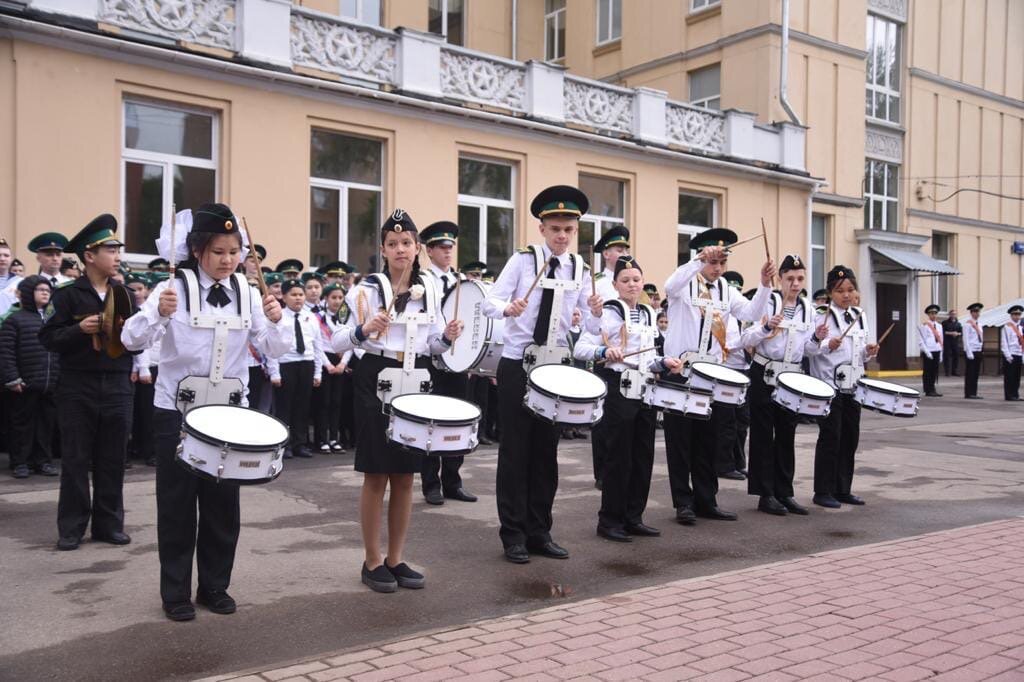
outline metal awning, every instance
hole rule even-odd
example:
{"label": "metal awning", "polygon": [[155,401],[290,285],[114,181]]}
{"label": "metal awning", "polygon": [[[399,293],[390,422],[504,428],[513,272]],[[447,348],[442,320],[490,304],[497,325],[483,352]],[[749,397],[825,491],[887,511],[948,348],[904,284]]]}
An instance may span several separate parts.
{"label": "metal awning", "polygon": [[935,259],[921,252],[902,248],[876,245],[869,245],[871,250],[896,267],[892,272],[903,270],[908,270],[919,273],[928,273],[928,275],[957,275],[961,274],[956,268],[949,264]]}
{"label": "metal awning", "polygon": [[985,327],[1000,327],[1006,324],[1010,319],[1008,309],[1015,305],[1020,305],[1024,306],[1024,298],[1019,298],[983,311],[979,316],[978,322]]}

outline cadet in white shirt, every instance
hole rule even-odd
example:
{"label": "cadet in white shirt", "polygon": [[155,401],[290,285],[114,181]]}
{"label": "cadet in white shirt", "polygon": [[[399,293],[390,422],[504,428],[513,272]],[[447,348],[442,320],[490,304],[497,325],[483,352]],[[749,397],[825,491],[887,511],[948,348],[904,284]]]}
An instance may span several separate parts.
{"label": "cadet in white shirt", "polygon": [[341,419],[344,406],[342,401],[346,376],[353,351],[349,350],[342,354],[334,353],[331,348],[331,339],[334,333],[342,328],[349,321],[349,311],[344,302],[345,290],[339,282],[331,282],[324,287],[321,304],[322,310],[317,315],[323,340],[324,353],[322,361],[323,373],[318,398],[316,391],[313,405],[315,442],[319,443],[319,452],[324,453],[344,453],[341,434]]}
{"label": "cadet in white shirt", "polygon": [[973,303],[967,307],[970,315],[963,325],[963,335],[964,351],[966,358],[965,369],[964,394],[966,399],[983,399],[978,394],[978,380],[982,369],[983,353],[983,332],[978,320],[981,310],[985,307],[980,303]]}
{"label": "cadet in white shirt", "polygon": [[930,397],[941,397],[936,388],[939,368],[942,360],[943,346],[943,330],[936,318],[940,310],[939,305],[931,304],[924,310],[929,319],[918,326],[918,342],[922,360],[923,371],[922,376],[924,393]]}
{"label": "cadet in white shirt", "polygon": [[1024,307],[1017,305],[1009,307],[1010,320],[1002,327],[1000,347],[1005,361],[1004,366],[1004,398],[1008,401],[1020,401],[1019,388],[1021,377],[1022,355],[1022,347],[1024,343],[1021,327],[1021,318]]}
{"label": "cadet in white shirt", "polygon": [[[829,416],[819,421],[819,434],[815,448],[814,503],[827,508],[839,508],[841,504],[864,505],[864,500],[851,493],[856,451],[859,443],[859,430],[861,407],[854,399],[853,391],[866,363],[877,354],[878,346],[867,342],[867,328],[864,311],[852,305],[858,294],[856,277],[851,269],[839,264],[828,273],[826,285],[831,299],[830,307],[816,321],[816,336],[824,339],[815,347],[809,346],[804,349],[810,357],[811,375],[828,383],[838,390],[832,402]],[[828,326],[828,336],[824,337],[819,329],[823,324]]]}
{"label": "cadet in white shirt", "polygon": [[[771,277],[775,274],[774,264],[769,261],[762,267],[760,285],[752,300],[747,300],[720,278],[727,269],[728,247],[737,241],[737,235],[731,230],[716,228],[701,233],[689,243],[699,253],[695,259],[679,267],[666,281],[665,294],[669,303],[668,312],[669,325],[665,337],[665,357],[680,357],[685,361],[703,360],[722,364],[728,326],[733,317],[747,321],[760,320],[769,301]],[[664,415],[667,459],[672,500],[678,522],[688,526],[696,522],[696,516],[720,520],[736,520],[737,514],[720,509],[717,504],[718,485],[715,464],[718,428],[714,408],[710,420],[702,421],[668,413]]]}
{"label": "cadet in white shirt", "polygon": [[252,288],[244,293],[235,272],[241,260],[242,241],[236,217],[225,204],[206,204],[196,210],[186,244],[191,257],[180,264],[178,270],[191,269],[197,276],[200,300],[189,300],[182,276],[158,284],[138,313],[125,322],[121,339],[128,350],[142,350],[161,340],[159,371],[156,386],[153,436],[157,461],[156,494],[161,597],[167,618],[177,621],[194,619],[196,613],[191,601],[193,561],[198,566],[197,602],[220,614],[234,613],[235,601],[227,594],[240,527],[239,486],[233,482],[202,479],[175,462],[175,450],[179,442],[183,418],[177,408],[178,384],[187,377],[207,376],[211,371],[214,328],[191,327],[189,309],[197,306],[202,315],[229,318],[241,317],[242,300],[250,301],[251,329],[228,329],[222,376],[242,382],[241,404],[245,405],[245,389],[248,379],[248,343],[252,343],[273,358],[288,351],[290,328],[283,324],[280,304],[270,295],[262,299]]}

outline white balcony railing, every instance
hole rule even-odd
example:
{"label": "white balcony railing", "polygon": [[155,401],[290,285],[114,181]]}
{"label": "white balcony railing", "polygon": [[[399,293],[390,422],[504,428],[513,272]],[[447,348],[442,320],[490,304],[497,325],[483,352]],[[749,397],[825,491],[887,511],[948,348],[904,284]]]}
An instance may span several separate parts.
{"label": "white balcony railing", "polygon": [[236,28],[235,17],[236,9],[235,0],[100,0],[97,20],[131,30],[155,35],[186,43],[191,43],[234,51]]}

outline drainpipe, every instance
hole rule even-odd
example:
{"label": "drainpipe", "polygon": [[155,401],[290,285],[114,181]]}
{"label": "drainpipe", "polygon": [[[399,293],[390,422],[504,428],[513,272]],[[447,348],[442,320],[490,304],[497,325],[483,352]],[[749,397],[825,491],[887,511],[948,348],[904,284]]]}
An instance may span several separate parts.
{"label": "drainpipe", "polygon": [[788,54],[789,32],[789,0],[782,0],[782,12],[780,70],[780,86],[779,94],[780,102],[793,124],[802,125],[800,119],[792,108],[788,100],[787,94],[788,80]]}
{"label": "drainpipe", "polygon": [[516,62],[517,59],[517,44],[518,10],[518,0],[512,0],[511,10],[512,14],[511,33],[511,59]]}

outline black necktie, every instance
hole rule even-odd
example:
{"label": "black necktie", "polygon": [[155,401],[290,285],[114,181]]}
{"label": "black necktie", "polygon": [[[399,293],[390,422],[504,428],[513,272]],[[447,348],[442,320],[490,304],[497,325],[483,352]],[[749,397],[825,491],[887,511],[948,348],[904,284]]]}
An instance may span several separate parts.
{"label": "black necktie", "polygon": [[301,355],[305,353],[305,344],[302,329],[301,327],[298,313],[296,313],[294,319],[294,323],[296,342],[296,352]]}
{"label": "black necktie", "polygon": [[[533,336],[534,340],[537,345],[544,345],[548,339],[548,330],[553,304],[554,290],[546,287],[543,291],[539,312]],[[559,262],[558,257],[552,256],[549,262],[550,267],[546,275],[549,279],[555,278]]]}
{"label": "black necktie", "polygon": [[230,299],[222,286],[218,281],[211,286],[210,291],[206,299],[208,303],[216,307],[220,307],[228,305],[230,303]]}
{"label": "black necktie", "polygon": [[852,314],[848,311],[847,310],[844,314],[844,321],[848,324],[852,323],[853,322],[853,318]]}
{"label": "black necktie", "polygon": [[338,313],[334,313],[330,318],[333,323],[333,324],[337,325],[341,323],[340,316]]}
{"label": "black necktie", "polygon": [[58,281],[56,277],[51,277],[50,280],[53,287],[56,287]]}
{"label": "black necktie", "polygon": [[451,290],[453,286],[449,283],[449,279],[447,274],[442,276],[443,288],[443,295],[446,296]]}

